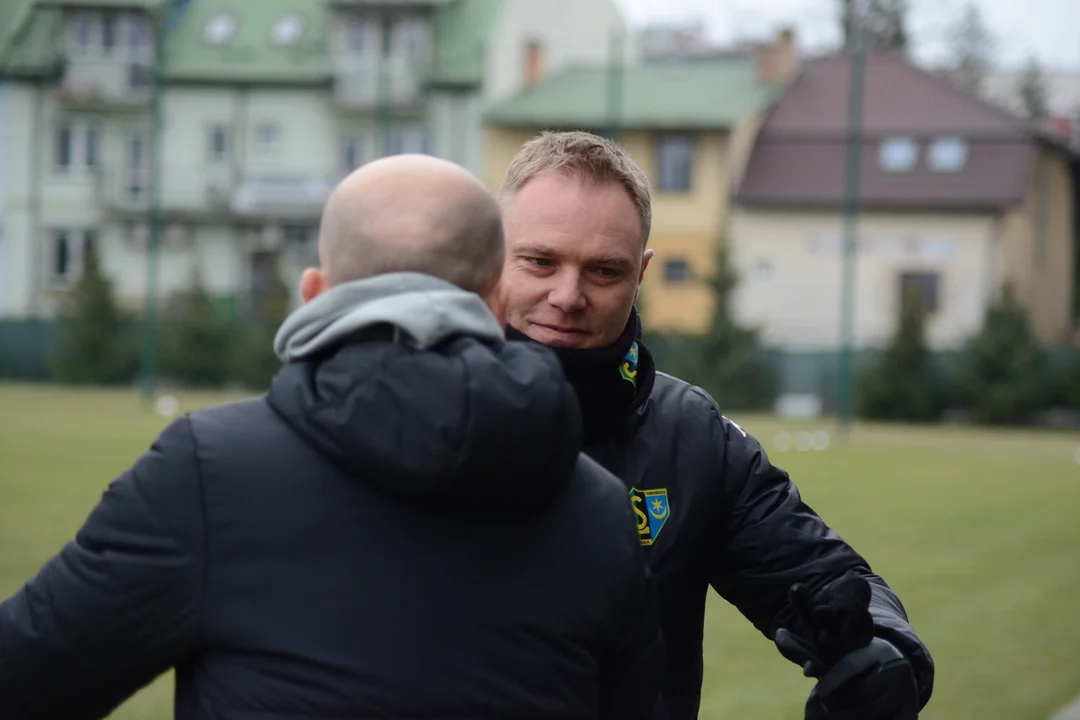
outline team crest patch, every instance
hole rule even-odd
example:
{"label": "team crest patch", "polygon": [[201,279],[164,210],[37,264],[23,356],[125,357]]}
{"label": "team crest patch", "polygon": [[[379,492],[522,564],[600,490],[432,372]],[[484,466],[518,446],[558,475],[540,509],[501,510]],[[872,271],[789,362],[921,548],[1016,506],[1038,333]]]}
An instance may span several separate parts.
{"label": "team crest patch", "polygon": [[642,546],[652,546],[670,516],[670,509],[667,488],[659,489],[639,490],[632,487],[629,494],[636,519],[640,542]]}
{"label": "team crest patch", "polygon": [[637,342],[634,342],[631,346],[620,367],[620,374],[623,379],[629,381],[636,389],[638,369],[637,371],[639,350]]}

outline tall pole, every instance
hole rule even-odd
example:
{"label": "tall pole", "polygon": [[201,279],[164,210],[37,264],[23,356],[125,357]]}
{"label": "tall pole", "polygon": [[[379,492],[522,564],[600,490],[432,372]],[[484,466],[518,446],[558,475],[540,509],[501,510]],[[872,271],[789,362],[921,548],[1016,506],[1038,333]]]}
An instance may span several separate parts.
{"label": "tall pole", "polygon": [[145,300],[141,362],[142,397],[145,404],[149,407],[153,402],[157,387],[158,313],[158,289],[162,224],[163,126],[164,81],[166,41],[171,30],[179,23],[192,0],[171,0],[162,14],[154,14],[154,56],[151,87],[150,176],[148,207],[148,237]]}
{"label": "tall pole", "polygon": [[854,375],[854,326],[856,270],[858,252],[857,235],[860,204],[860,169],[861,159],[863,90],[866,56],[859,18],[851,19],[852,36],[848,48],[849,68],[848,118],[845,177],[843,260],[840,318],[840,353],[838,367],[838,382],[837,403],[841,437],[848,437],[853,417]]}
{"label": "tall pole", "polygon": [[624,99],[624,68],[623,35],[620,29],[613,29],[609,38],[609,56],[606,93],[608,126],[607,133],[608,138],[617,142],[621,136],[621,130]]}
{"label": "tall pole", "polygon": [[158,18],[156,25],[151,100],[150,156],[151,168],[148,213],[148,237],[145,300],[141,367],[142,371],[142,395],[144,403],[148,406],[152,404],[156,393],[158,329],[157,307],[158,281],[160,261],[160,244],[162,225],[161,193],[163,146],[162,130],[163,114],[164,58],[168,21]]}

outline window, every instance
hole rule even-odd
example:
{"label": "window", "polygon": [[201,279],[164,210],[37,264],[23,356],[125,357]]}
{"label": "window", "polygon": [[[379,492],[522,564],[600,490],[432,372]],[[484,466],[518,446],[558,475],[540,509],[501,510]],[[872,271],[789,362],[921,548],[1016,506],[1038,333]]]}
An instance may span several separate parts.
{"label": "window", "polygon": [[415,63],[422,63],[427,61],[429,56],[430,42],[426,21],[419,19],[409,19],[401,22],[396,29],[397,43],[401,49],[397,53]]}
{"label": "window", "polygon": [[221,125],[216,125],[210,128],[208,142],[208,157],[211,162],[221,162],[227,160],[228,154],[228,132],[227,128]]}
{"label": "window", "polygon": [[359,138],[353,137],[349,137],[344,140],[342,148],[342,168],[345,173],[349,173],[356,169],[363,163],[362,156],[362,142]]}
{"label": "window", "polygon": [[664,276],[666,284],[684,284],[690,281],[691,275],[689,263],[685,260],[681,259],[674,259],[666,262],[664,268]]}
{"label": "window", "polygon": [[939,274],[934,272],[905,272],[900,275],[899,287],[901,304],[907,295],[911,293],[919,299],[927,313],[936,312],[939,308]]}
{"label": "window", "polygon": [[903,137],[895,137],[884,140],[879,149],[879,164],[882,170],[895,173],[908,172],[915,168],[918,158],[918,146],[913,138]]}
{"label": "window", "polygon": [[661,136],[657,141],[658,190],[672,192],[687,192],[691,186],[693,158],[693,142],[691,138],[683,136]]}
{"label": "window", "polygon": [[103,16],[102,23],[102,46],[107,52],[111,52],[116,46],[117,42],[117,16],[113,13],[107,13]]}
{"label": "window", "polygon": [[231,40],[235,32],[236,26],[236,21],[231,15],[225,14],[216,16],[208,22],[204,30],[204,40],[208,43],[214,45],[221,45],[226,43]]}
{"label": "window", "polygon": [[140,130],[132,133],[129,139],[129,167],[133,169],[142,169],[146,167],[146,143],[145,134]]}
{"label": "window", "polygon": [[282,45],[294,45],[299,39],[302,32],[302,21],[297,15],[288,15],[277,20],[274,25],[272,32],[272,39],[275,44]]}
{"label": "window", "polygon": [[274,152],[278,149],[279,141],[279,130],[276,125],[268,124],[263,124],[256,127],[255,132],[255,151],[261,154],[266,154]]}
{"label": "window", "polygon": [[427,154],[430,150],[430,137],[425,127],[409,126],[403,126],[390,129],[387,141],[387,155],[423,153]]}
{"label": "window", "polygon": [[92,252],[98,252],[98,238],[96,230],[87,228],[82,230],[64,229],[55,229],[52,234],[52,250],[50,260],[50,274],[56,280],[67,282],[76,281],[84,270],[86,257]]}
{"label": "window", "polygon": [[930,169],[936,172],[959,172],[964,168],[968,152],[968,148],[964,139],[959,137],[942,137],[934,140],[929,147],[928,162]]}
{"label": "window", "polygon": [[67,231],[59,230],[54,232],[53,242],[52,273],[56,278],[67,278],[70,270],[70,250],[69,237]]}
{"label": "window", "polygon": [[56,161],[56,165],[58,169],[65,170],[69,170],[72,164],[73,136],[73,128],[69,125],[63,125],[57,130]]}
{"label": "window", "polygon": [[366,21],[354,18],[349,20],[346,29],[346,42],[348,50],[353,53],[360,54],[364,53],[367,49],[367,42],[369,35],[369,25]]}
{"label": "window", "polygon": [[98,238],[97,231],[92,229],[85,229],[82,234],[82,245],[81,264],[84,268],[86,259],[91,253],[97,254],[98,250]]}
{"label": "window", "polygon": [[95,168],[99,166],[100,140],[100,128],[96,125],[89,125],[86,129],[84,149],[85,153],[85,164],[87,168]]}
{"label": "window", "polygon": [[143,199],[147,189],[148,179],[148,163],[145,132],[141,130],[133,131],[128,140],[128,161],[126,190],[129,201],[137,201]]}
{"label": "window", "polygon": [[142,63],[130,63],[128,66],[128,86],[130,90],[135,91],[150,89],[152,78],[152,69],[149,65]]}
{"label": "window", "polygon": [[151,29],[149,19],[144,16],[132,16],[128,18],[128,44],[131,49],[142,49],[148,47],[150,43]]}
{"label": "window", "polygon": [[67,173],[73,170],[91,169],[99,167],[101,162],[101,129],[97,122],[70,118],[62,121],[56,130],[54,155],[56,171]]}
{"label": "window", "polygon": [[81,52],[85,52],[89,50],[92,44],[93,26],[93,17],[88,13],[83,12],[76,15],[74,19],[74,26],[75,46]]}

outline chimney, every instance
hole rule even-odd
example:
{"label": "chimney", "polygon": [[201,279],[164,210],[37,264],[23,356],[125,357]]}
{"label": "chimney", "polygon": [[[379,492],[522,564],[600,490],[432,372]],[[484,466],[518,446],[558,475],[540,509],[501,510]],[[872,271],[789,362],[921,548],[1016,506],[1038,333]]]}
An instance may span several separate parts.
{"label": "chimney", "polygon": [[794,29],[784,27],[773,42],[759,46],[757,52],[758,77],[764,83],[785,83],[792,79],[798,69],[799,63],[798,51],[795,41]]}
{"label": "chimney", "polygon": [[546,71],[545,55],[543,44],[537,40],[531,40],[526,43],[524,50],[524,84],[527,89],[535,88],[545,79]]}

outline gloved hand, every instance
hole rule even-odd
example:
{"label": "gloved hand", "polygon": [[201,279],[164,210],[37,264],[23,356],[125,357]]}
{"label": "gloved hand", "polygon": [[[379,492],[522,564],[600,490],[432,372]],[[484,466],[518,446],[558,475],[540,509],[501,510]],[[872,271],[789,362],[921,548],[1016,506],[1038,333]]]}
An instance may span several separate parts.
{"label": "gloved hand", "polygon": [[802,666],[805,676],[819,678],[806,703],[806,720],[915,720],[918,716],[918,693],[911,665],[892,644],[874,636],[873,621],[869,611],[871,593],[868,581],[857,573],[848,573],[812,596],[804,585],[796,584],[790,589],[790,599],[796,615],[793,630],[782,628],[775,633],[775,644],[786,658]]}

